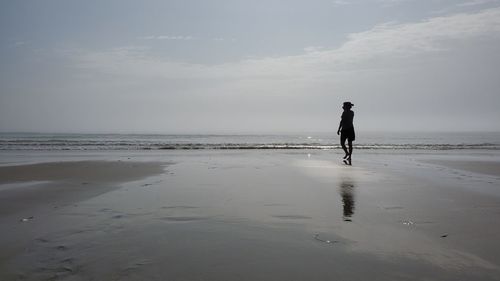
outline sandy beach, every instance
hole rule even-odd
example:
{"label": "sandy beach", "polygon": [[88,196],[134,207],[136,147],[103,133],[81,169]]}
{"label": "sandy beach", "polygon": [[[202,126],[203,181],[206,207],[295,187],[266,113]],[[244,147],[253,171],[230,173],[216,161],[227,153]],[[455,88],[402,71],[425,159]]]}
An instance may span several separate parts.
{"label": "sandy beach", "polygon": [[493,151],[446,151],[425,153],[410,151],[356,151],[352,167],[341,164],[341,152],[328,150],[252,150],[230,151],[201,150],[195,151],[91,152],[3,152],[0,167],[0,280],[500,280],[500,224],[500,153]]}

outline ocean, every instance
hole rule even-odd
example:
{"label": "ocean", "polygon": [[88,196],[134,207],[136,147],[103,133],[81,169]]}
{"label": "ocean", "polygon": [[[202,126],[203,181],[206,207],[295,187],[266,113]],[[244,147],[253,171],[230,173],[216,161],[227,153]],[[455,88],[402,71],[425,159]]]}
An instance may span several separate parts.
{"label": "ocean", "polygon": [[[339,138],[335,133],[287,134],[260,134],[246,135],[242,134],[234,135],[186,134],[182,135],[174,134],[57,134],[35,133],[0,133],[0,150],[6,151],[27,150],[42,150],[46,151],[57,150],[156,150],[164,149],[175,150],[202,149],[340,149]],[[494,150],[500,149],[500,132],[473,132],[439,133],[377,132],[364,132],[356,131],[355,149],[395,149],[430,150],[452,150],[461,149]]]}

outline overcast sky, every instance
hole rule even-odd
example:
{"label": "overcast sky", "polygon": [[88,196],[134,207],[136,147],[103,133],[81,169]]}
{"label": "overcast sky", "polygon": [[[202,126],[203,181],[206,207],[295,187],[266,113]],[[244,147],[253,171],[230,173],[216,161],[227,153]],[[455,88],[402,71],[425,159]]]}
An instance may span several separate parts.
{"label": "overcast sky", "polygon": [[61,132],[202,133],[336,132],[343,101],[354,102],[355,124],[358,131],[426,130],[465,131],[500,131],[500,0],[251,0],[106,1],[102,0],[68,1],[19,1],[0,1],[0,131]]}

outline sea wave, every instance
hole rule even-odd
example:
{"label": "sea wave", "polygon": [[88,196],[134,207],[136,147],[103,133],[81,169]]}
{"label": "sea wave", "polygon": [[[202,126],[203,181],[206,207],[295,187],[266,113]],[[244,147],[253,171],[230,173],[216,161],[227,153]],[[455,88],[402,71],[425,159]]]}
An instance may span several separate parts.
{"label": "sea wave", "polygon": [[[53,139],[49,140],[0,140],[0,150],[105,150],[244,150],[261,149],[276,150],[285,149],[294,150],[305,149],[328,150],[341,148],[340,144],[324,143],[177,143],[138,141],[82,140],[64,140]],[[482,149],[493,150],[500,150],[500,144],[493,143],[457,144],[408,143],[404,144],[378,143],[369,143],[365,144],[355,144],[354,149],[379,150],[454,150],[467,149],[478,150]]]}

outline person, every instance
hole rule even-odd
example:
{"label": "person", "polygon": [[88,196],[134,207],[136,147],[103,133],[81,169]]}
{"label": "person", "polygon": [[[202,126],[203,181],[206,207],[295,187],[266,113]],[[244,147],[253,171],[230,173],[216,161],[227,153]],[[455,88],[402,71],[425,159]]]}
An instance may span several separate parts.
{"label": "person", "polygon": [[[350,102],[344,102],[342,107],[344,111],[343,111],[337,134],[340,135],[340,139],[341,145],[346,155],[343,158],[343,162],[348,165],[352,165],[352,152],[353,150],[352,143],[355,139],[355,133],[353,124],[354,112],[350,109],[355,105]],[[348,141],[348,150],[345,144],[346,140]]]}

